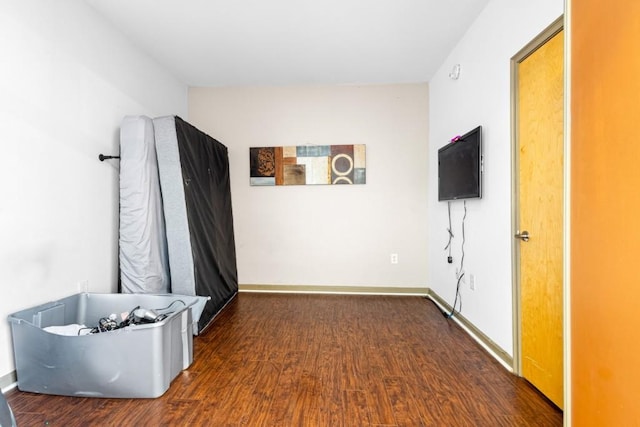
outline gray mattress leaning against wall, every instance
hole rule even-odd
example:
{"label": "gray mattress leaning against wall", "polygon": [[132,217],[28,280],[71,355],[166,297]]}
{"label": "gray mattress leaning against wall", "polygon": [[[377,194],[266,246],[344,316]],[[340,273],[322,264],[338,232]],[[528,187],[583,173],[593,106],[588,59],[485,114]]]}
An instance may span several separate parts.
{"label": "gray mattress leaning against wall", "polygon": [[120,286],[123,293],[170,293],[169,266],[166,237],[156,154],[153,121],[147,116],[125,116],[122,122],[120,133],[120,214],[119,237]]}
{"label": "gray mattress leaning against wall", "polygon": [[209,296],[210,300],[206,304],[199,321],[199,330],[203,330],[215,316],[238,292],[236,259],[227,147],[175,115],[153,119],[166,230],[172,292],[187,295]]}

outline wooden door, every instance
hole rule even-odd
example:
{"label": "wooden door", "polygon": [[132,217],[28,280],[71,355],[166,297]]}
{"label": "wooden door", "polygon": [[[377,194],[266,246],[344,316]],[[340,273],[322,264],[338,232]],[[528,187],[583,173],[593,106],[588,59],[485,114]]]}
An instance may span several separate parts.
{"label": "wooden door", "polygon": [[563,90],[564,84],[563,71],[563,34],[561,30],[519,63],[517,67],[517,112],[518,200],[519,234],[528,232],[529,238],[515,236],[519,244],[520,322],[520,351],[521,374],[559,407],[563,407],[563,188],[563,127],[564,111]]}

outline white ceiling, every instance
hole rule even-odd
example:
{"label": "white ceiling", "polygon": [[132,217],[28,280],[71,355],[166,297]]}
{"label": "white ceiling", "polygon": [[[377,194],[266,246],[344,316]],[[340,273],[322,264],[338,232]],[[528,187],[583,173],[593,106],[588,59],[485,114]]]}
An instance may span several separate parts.
{"label": "white ceiling", "polygon": [[84,0],[118,28],[136,45],[173,73],[179,79],[190,86],[283,85],[300,84],[362,84],[424,82],[428,81],[489,0]]}

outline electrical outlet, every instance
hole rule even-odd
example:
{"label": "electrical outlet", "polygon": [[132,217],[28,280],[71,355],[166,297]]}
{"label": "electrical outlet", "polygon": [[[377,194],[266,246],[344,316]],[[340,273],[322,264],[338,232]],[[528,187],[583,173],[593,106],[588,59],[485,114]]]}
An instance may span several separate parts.
{"label": "electrical outlet", "polygon": [[398,255],[397,253],[393,253],[391,254],[390,255],[390,263],[393,264],[398,264]]}
{"label": "electrical outlet", "polygon": [[476,284],[476,279],[475,275],[471,274],[469,277],[469,285],[471,290],[475,290]]}

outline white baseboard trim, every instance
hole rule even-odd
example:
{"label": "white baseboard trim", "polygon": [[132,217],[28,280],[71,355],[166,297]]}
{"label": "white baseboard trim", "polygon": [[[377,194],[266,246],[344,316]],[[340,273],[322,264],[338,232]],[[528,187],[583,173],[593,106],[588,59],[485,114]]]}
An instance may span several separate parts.
{"label": "white baseboard trim", "polygon": [[326,294],[358,294],[381,295],[428,296],[429,289],[425,287],[386,287],[364,286],[338,285],[285,285],[263,284],[239,284],[239,292],[259,292],[282,293],[303,293]]}
{"label": "white baseboard trim", "polygon": [[5,375],[0,377],[0,389],[2,393],[6,393],[7,391],[11,390],[17,386],[17,377],[16,372],[15,370]]}

